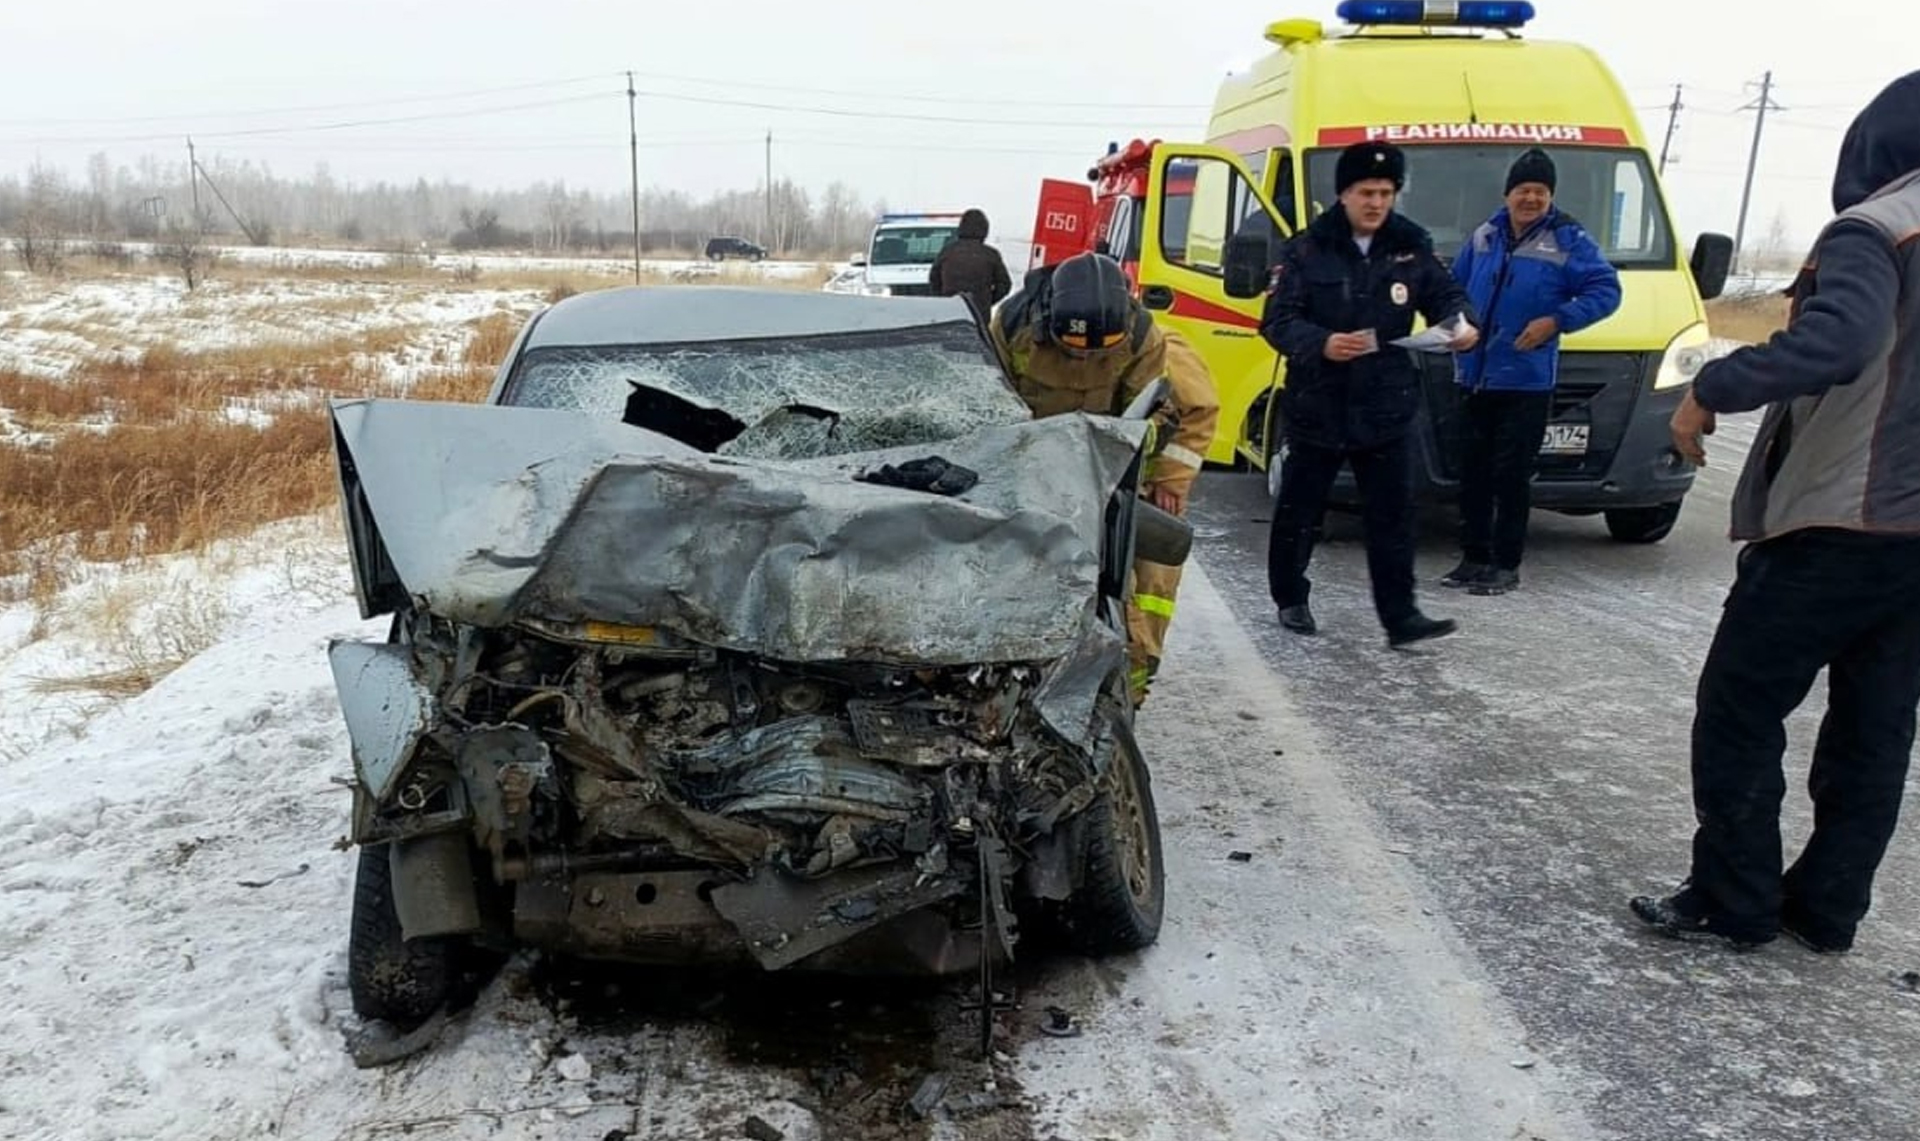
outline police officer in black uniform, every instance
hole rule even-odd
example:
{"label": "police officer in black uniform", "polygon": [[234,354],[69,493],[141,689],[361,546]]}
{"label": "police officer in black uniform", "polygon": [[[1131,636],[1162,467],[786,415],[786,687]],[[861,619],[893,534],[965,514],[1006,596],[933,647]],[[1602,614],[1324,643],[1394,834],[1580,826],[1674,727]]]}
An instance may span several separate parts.
{"label": "police officer in black uniform", "polygon": [[1410,334],[1416,312],[1434,326],[1463,315],[1466,323],[1449,347],[1455,351],[1470,349],[1479,339],[1467,296],[1435,254],[1429,233],[1392,209],[1405,178],[1405,154],[1390,144],[1369,141],[1346,148],[1335,164],[1338,201],[1289,243],[1275,269],[1260,330],[1288,363],[1279,403],[1288,450],[1281,468],[1281,490],[1273,511],[1268,558],[1270,587],[1283,627],[1300,635],[1317,633],[1306,575],[1317,527],[1339,469],[1350,464],[1362,500],[1366,545],[1374,603],[1390,644],[1396,648],[1452,633],[1457,624],[1424,616],[1415,601],[1411,428],[1421,402],[1420,376],[1411,353],[1388,343]]}

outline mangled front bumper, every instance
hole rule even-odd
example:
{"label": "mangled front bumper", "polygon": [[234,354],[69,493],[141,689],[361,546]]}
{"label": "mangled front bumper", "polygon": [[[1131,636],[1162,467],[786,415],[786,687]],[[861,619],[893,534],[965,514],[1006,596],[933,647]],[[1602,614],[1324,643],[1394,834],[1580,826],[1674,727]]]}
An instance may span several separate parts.
{"label": "mangled front bumper", "polygon": [[979,905],[983,881],[999,907],[1015,868],[1004,840],[1052,825],[1088,799],[1101,693],[1122,670],[1124,648],[1102,568],[1113,561],[1107,506],[1135,464],[1141,425],[1078,416],[999,427],[941,444],[938,453],[983,475],[966,496],[947,498],[853,481],[856,471],[926,455],[929,448],[787,463],[716,459],[636,428],[560,411],[354,400],[333,407],[341,485],[363,614],[399,612],[394,643],[336,643],[331,658],[352,741],[357,786],[354,840],[394,845],[396,899],[419,933],[453,933],[484,908],[437,908],[406,893],[444,892],[470,871],[442,836],[466,835],[488,882],[511,885],[511,927],[516,938],[583,954],[659,962],[748,957],[768,968],[845,964],[952,971],[979,957],[983,930],[960,931],[947,912]]}

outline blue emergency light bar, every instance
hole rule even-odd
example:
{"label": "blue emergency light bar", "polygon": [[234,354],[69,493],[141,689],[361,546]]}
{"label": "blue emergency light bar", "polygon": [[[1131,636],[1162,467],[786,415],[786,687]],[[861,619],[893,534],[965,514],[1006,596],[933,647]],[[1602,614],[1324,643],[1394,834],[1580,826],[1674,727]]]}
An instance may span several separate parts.
{"label": "blue emergency light bar", "polygon": [[1341,20],[1353,25],[1452,25],[1497,28],[1516,28],[1524,25],[1534,17],[1534,5],[1524,0],[1378,0],[1342,0],[1335,11]]}

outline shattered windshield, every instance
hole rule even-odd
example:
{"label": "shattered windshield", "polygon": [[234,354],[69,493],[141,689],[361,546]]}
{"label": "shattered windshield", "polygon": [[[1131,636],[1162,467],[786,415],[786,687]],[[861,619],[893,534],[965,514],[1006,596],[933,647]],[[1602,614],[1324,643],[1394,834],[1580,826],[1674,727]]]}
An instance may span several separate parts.
{"label": "shattered windshield", "polygon": [[519,365],[503,396],[504,404],[602,413],[718,454],[767,459],[802,459],[942,441],[991,426],[1030,419],[1026,406],[1008,386],[973,324],[957,324],[809,337],[661,345],[621,345],[535,349]]}

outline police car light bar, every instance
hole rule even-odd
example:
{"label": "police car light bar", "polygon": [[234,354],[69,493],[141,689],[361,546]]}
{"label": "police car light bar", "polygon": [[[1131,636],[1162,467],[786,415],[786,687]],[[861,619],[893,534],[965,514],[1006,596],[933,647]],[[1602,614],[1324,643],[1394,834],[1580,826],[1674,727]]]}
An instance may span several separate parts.
{"label": "police car light bar", "polygon": [[1375,0],[1342,0],[1335,11],[1341,20],[1354,25],[1452,25],[1497,28],[1516,28],[1524,25],[1534,17],[1534,6],[1525,0]]}

